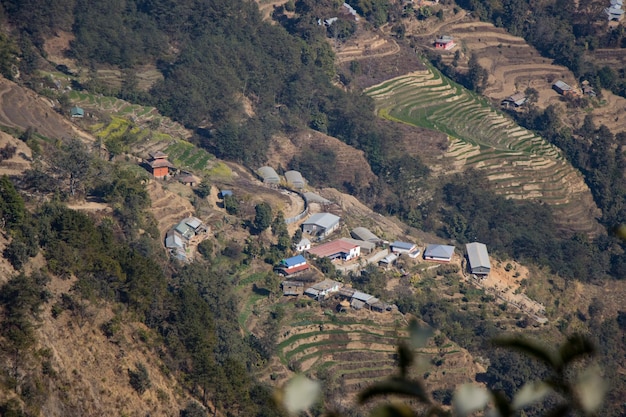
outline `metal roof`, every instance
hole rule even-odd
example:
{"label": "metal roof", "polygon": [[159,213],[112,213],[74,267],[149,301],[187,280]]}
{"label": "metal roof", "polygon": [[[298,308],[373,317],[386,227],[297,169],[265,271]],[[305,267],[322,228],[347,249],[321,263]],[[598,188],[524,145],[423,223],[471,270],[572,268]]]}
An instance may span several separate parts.
{"label": "metal roof", "polygon": [[369,294],[364,293],[356,290],[352,297],[355,299],[365,302],[372,298],[373,298],[373,296]]}
{"label": "metal roof", "polygon": [[304,197],[308,204],[309,203],[314,203],[329,204],[332,202],[312,192],[306,192],[305,194],[304,192]]}
{"label": "metal roof", "polygon": [[572,87],[568,85],[568,84],[561,80],[557,80],[553,85],[553,86],[565,91],[566,90],[571,90],[572,88]]}
{"label": "metal roof", "polygon": [[340,217],[330,213],[316,213],[303,222],[303,225],[309,225],[309,224],[318,226],[325,229],[329,229],[336,225],[339,221]]}
{"label": "metal roof", "polygon": [[379,238],[368,229],[364,227],[357,227],[350,232],[351,236],[356,239],[366,241],[376,242],[380,241],[380,238]]}
{"label": "metal roof", "polygon": [[372,242],[355,239],[347,238],[340,238],[339,240],[343,241],[347,243],[359,246],[365,250],[370,252],[375,249],[376,245],[376,244]]}
{"label": "metal roof", "polygon": [[449,259],[453,256],[454,252],[454,246],[435,244],[431,244],[426,247],[424,254],[425,257],[430,257],[444,259]]}
{"label": "metal roof", "polygon": [[415,248],[416,244],[408,242],[396,241],[394,241],[390,246],[393,248],[395,248],[408,251]]}
{"label": "metal roof", "polygon": [[399,257],[395,254],[393,253],[386,256],[378,262],[380,262],[390,264],[394,262]]}
{"label": "metal roof", "polygon": [[281,260],[281,264],[282,264],[289,268],[301,264],[306,263],[306,260],[303,255],[298,255],[293,257]]}
{"label": "metal roof", "polygon": [[466,248],[470,265],[472,269],[473,268],[482,267],[490,269],[490,263],[487,248],[485,244],[477,242],[473,242],[466,244]]}
{"label": "metal roof", "polygon": [[195,230],[196,229],[202,225],[202,221],[196,217],[192,217],[189,217],[183,220],[188,226]]}
{"label": "metal roof", "polygon": [[342,240],[336,240],[315,247],[308,250],[308,253],[315,255],[319,257],[329,257],[341,253],[345,253],[349,254],[351,250],[360,247],[352,243],[346,242]]}
{"label": "metal roof", "polygon": [[173,230],[168,231],[168,232],[166,236],[165,243],[166,248],[184,248],[184,242],[182,236],[175,231]]}

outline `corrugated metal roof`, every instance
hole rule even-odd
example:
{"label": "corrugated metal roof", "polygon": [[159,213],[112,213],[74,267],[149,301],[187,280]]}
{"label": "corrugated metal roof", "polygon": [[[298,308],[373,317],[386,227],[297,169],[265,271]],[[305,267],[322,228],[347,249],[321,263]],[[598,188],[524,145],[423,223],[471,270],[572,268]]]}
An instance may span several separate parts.
{"label": "corrugated metal roof", "polygon": [[413,249],[417,245],[409,242],[395,241],[391,244],[392,250],[397,249],[409,251]]}
{"label": "corrugated metal roof", "polygon": [[194,216],[184,219],[185,224],[186,224],[190,227],[195,230],[196,229],[202,225],[202,221],[196,217],[192,217]]}
{"label": "corrugated metal roof", "polygon": [[364,227],[357,227],[351,231],[351,236],[356,239],[366,241],[376,242],[380,241],[380,238],[379,238],[368,229]]}
{"label": "corrugated metal roof", "polygon": [[558,88],[562,90],[571,90],[572,87],[568,85],[568,84],[561,80],[557,80],[553,85],[553,86]]}
{"label": "corrugated metal roof", "polygon": [[466,248],[470,265],[472,269],[473,268],[482,267],[490,269],[490,263],[487,248],[485,244],[477,242],[473,242],[466,244]]}
{"label": "corrugated metal roof", "polygon": [[300,172],[295,170],[285,171],[284,175],[287,182],[297,188],[303,188],[305,184],[305,182]]}
{"label": "corrugated metal roof", "polygon": [[355,292],[352,297],[354,299],[360,300],[364,302],[374,297],[372,295],[364,293],[359,291],[355,291]]}
{"label": "corrugated metal roof", "polygon": [[340,221],[340,217],[330,213],[316,213],[303,222],[303,225],[316,225],[325,229],[330,229]]}
{"label": "corrugated metal roof", "polygon": [[275,183],[279,183],[280,179],[278,175],[275,170],[271,167],[267,166],[265,166],[258,169],[257,173],[263,178],[264,182]]}
{"label": "corrugated metal roof", "polygon": [[449,259],[453,256],[454,252],[454,246],[435,244],[431,244],[427,246],[424,255],[426,257],[431,257],[443,259]]}
{"label": "corrugated metal roof", "polygon": [[306,263],[306,260],[303,255],[298,255],[293,257],[281,260],[281,264],[282,264],[289,268],[294,266],[300,264]]}
{"label": "corrugated metal roof", "polygon": [[310,249],[309,248],[308,253],[315,255],[319,257],[327,257],[341,253],[348,253],[359,246],[351,243],[340,240],[334,240],[336,241],[329,242]]}
{"label": "corrugated metal roof", "polygon": [[343,241],[347,243],[359,246],[369,252],[370,252],[375,249],[376,245],[376,244],[372,242],[354,239],[348,238],[340,238],[339,240]]}

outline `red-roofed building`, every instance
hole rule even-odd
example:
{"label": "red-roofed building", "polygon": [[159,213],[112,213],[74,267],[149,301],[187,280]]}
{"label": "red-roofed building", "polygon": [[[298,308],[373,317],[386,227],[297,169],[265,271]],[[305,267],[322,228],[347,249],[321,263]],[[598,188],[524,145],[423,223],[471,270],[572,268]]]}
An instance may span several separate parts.
{"label": "red-roofed building", "polygon": [[353,243],[347,242],[344,240],[336,240],[315,247],[308,250],[308,253],[315,256],[328,258],[332,260],[339,259],[346,261],[360,256],[360,246]]}
{"label": "red-roofed building", "polygon": [[165,178],[169,173],[169,169],[175,169],[174,165],[170,163],[167,159],[168,155],[160,151],[150,154],[150,158],[147,162],[150,168],[152,175],[156,178]]}

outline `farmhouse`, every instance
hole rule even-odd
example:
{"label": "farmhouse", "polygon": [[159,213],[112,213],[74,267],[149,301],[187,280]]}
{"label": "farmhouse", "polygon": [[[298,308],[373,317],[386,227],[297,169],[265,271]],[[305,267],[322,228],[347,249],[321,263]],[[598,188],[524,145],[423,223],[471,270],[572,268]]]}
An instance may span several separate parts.
{"label": "farmhouse", "polygon": [[429,244],[426,248],[424,252],[424,259],[439,262],[446,263],[450,262],[454,254],[454,246],[435,244]]}
{"label": "farmhouse", "polygon": [[360,256],[360,246],[340,240],[335,240],[310,249],[308,253],[321,258],[325,257],[334,260],[338,259],[347,261]]}
{"label": "farmhouse", "polygon": [[392,266],[398,258],[398,254],[391,253],[386,256],[378,262],[378,265],[382,267],[388,268]]}
{"label": "farmhouse", "polygon": [[257,170],[258,175],[260,176],[265,184],[276,185],[280,184],[280,178],[276,172],[273,168],[268,166],[264,166]]}
{"label": "farmhouse", "polygon": [[355,239],[347,238],[341,238],[340,240],[347,243],[359,246],[360,248],[360,252],[364,254],[369,254],[373,252],[376,246],[374,243]]}
{"label": "farmhouse", "polygon": [[289,185],[296,189],[303,189],[305,186],[305,181],[300,172],[299,171],[289,170],[291,171],[286,171],[284,174],[286,180],[288,184]]}
{"label": "farmhouse", "polygon": [[451,50],[452,49],[457,45],[454,41],[453,37],[445,35],[436,39],[434,42],[435,49]]}
{"label": "farmhouse", "polygon": [[304,294],[304,283],[297,281],[282,281],[281,286],[283,291],[283,295],[288,296],[298,296]]}
{"label": "farmhouse", "polygon": [[416,244],[407,242],[398,241],[394,241],[390,246],[392,252],[397,253],[403,254],[404,253],[409,253],[417,249],[417,248]]}
{"label": "farmhouse", "polygon": [[380,243],[381,239],[379,238],[373,233],[365,227],[358,227],[349,232],[354,239],[358,240],[371,242],[376,244]]}
{"label": "farmhouse", "polygon": [[218,196],[219,198],[223,199],[227,196],[233,196],[233,194],[232,190],[221,190]]}
{"label": "farmhouse", "polygon": [[611,0],[611,7],[603,9],[607,15],[608,21],[621,21],[623,17],[624,13],[623,6],[623,0]]}
{"label": "farmhouse", "polygon": [[187,256],[187,248],[190,241],[196,236],[202,233],[206,233],[208,229],[200,219],[192,216],[184,219],[166,233],[165,243],[165,247],[169,250],[170,254],[179,260],[183,261],[187,261],[191,260]]}
{"label": "farmhouse", "polygon": [[305,290],[304,294],[311,296],[316,299],[323,298],[327,295],[335,292],[339,291],[343,284],[339,282],[329,279],[325,279],[325,280],[310,287]]}
{"label": "farmhouse", "polygon": [[303,255],[298,255],[293,257],[281,260],[280,265],[276,268],[278,269],[278,273],[285,276],[289,276],[303,271],[309,269],[307,262]]}
{"label": "farmhouse", "polygon": [[170,249],[174,249],[179,248],[186,249],[187,239],[183,237],[180,233],[173,229],[170,229],[166,234],[165,244],[166,248]]}
{"label": "farmhouse", "polygon": [[527,99],[525,95],[521,92],[517,92],[517,93],[505,98],[501,103],[502,106],[508,108],[512,108],[510,107],[516,108],[521,106],[525,103]]}
{"label": "farmhouse", "polygon": [[168,155],[158,150],[157,152],[149,154],[150,158],[147,162],[148,165],[152,174],[156,178],[161,179],[165,178],[169,174],[169,170],[175,168],[167,159]]}
{"label": "farmhouse", "polygon": [[477,242],[474,242],[466,244],[466,248],[470,270],[472,274],[481,275],[485,276],[489,274],[490,270],[490,263],[488,254],[487,249],[485,244]]}
{"label": "farmhouse", "polygon": [[309,234],[309,235],[326,237],[339,227],[340,218],[337,216],[330,213],[316,213],[302,223],[302,231]]}
{"label": "farmhouse", "polygon": [[310,249],[311,248],[311,244],[310,240],[306,238],[303,238],[297,243],[296,247],[296,251],[299,252],[305,251]]}
{"label": "farmhouse", "polygon": [[187,185],[193,187],[194,185],[198,185],[201,181],[198,177],[192,174],[187,172],[183,172],[178,178],[178,181],[185,185]]}
{"label": "farmhouse", "polygon": [[554,83],[552,87],[556,92],[564,96],[570,95],[574,94],[574,91],[572,87],[563,81],[559,80]]}

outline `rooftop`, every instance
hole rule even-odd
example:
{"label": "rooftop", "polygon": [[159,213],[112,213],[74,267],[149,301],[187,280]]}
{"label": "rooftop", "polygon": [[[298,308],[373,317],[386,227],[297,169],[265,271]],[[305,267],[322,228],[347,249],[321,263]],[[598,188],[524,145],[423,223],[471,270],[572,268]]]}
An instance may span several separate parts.
{"label": "rooftop", "polygon": [[470,265],[473,267],[483,267],[490,268],[490,263],[486,245],[482,243],[477,242],[474,242],[466,244],[466,248]]}
{"label": "rooftop", "polygon": [[329,229],[337,223],[339,222],[340,218],[334,214],[328,213],[316,213],[303,222],[303,225],[316,225],[325,229]]}
{"label": "rooftop", "polygon": [[310,249],[308,252],[313,255],[320,257],[326,257],[340,253],[348,253],[359,246],[352,243],[346,242],[342,240],[336,240],[318,246]]}
{"label": "rooftop", "polygon": [[455,248],[453,246],[437,244],[429,244],[426,248],[424,255],[425,257],[446,258],[450,258],[453,256]]}
{"label": "rooftop", "polygon": [[408,251],[415,248],[416,244],[408,242],[396,241],[394,241],[390,246],[393,248],[395,248]]}
{"label": "rooftop", "polygon": [[306,263],[306,260],[303,255],[298,255],[290,258],[284,259],[280,263],[288,268],[301,264]]}

